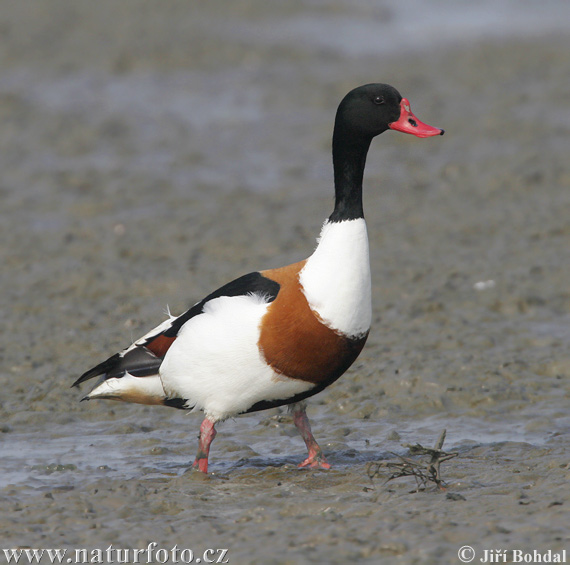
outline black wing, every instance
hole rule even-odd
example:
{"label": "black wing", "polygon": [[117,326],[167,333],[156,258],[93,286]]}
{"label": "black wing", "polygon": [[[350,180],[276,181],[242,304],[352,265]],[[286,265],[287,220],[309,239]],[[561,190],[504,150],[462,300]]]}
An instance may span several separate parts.
{"label": "black wing", "polygon": [[221,287],[193,306],[183,314],[165,322],[136,342],[134,346],[114,355],[87,371],[76,380],[72,386],[77,386],[86,381],[102,374],[104,379],[121,377],[127,372],[133,376],[142,377],[152,375],[156,375],[167,351],[176,338],[183,325],[195,316],[203,313],[205,304],[211,300],[224,296],[228,297],[252,294],[259,294],[264,296],[269,303],[275,300],[280,288],[279,283],[265,277],[258,272],[253,272],[242,276]]}
{"label": "black wing", "polygon": [[163,332],[165,337],[176,337],[179,331],[184,324],[193,317],[203,312],[204,306],[209,301],[222,296],[228,297],[252,294],[260,294],[265,296],[268,302],[272,302],[276,298],[280,288],[279,283],[265,277],[258,272],[253,272],[242,276],[221,287],[197,303],[184,313],[175,319],[169,329]]}

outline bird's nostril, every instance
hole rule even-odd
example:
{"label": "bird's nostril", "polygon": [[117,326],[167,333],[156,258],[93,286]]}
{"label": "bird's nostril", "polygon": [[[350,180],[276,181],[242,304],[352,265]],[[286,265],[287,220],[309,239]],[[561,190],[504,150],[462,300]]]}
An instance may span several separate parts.
{"label": "bird's nostril", "polygon": [[417,127],[417,122],[412,118],[408,118],[408,122],[414,127]]}

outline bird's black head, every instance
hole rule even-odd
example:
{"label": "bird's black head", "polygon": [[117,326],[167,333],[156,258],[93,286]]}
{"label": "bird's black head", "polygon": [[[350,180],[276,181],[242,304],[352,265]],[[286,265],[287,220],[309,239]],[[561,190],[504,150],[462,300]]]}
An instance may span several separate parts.
{"label": "bird's black head", "polygon": [[393,87],[387,84],[368,84],[354,89],[348,93],[340,103],[337,113],[335,125],[350,133],[359,137],[372,138],[389,129],[400,131],[422,137],[426,137],[443,134],[443,130],[425,124],[416,118],[411,111],[409,102]]}

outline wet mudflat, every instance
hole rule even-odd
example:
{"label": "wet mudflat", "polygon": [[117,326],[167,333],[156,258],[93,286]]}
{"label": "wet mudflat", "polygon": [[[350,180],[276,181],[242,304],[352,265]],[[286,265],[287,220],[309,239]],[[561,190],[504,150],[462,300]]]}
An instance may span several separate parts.
{"label": "wet mudflat", "polygon": [[[438,33],[408,41],[397,5],[293,3],[280,8],[254,3],[228,3],[223,17],[214,9],[191,10],[182,4],[145,4],[133,11],[103,1],[87,5],[54,2],[31,9],[12,4],[2,10],[3,51],[0,55],[0,160],[2,311],[0,425],[0,523],[3,547],[146,548],[153,541],[161,548],[228,548],[229,563],[379,562],[456,563],[458,548],[470,544],[481,558],[484,549],[570,550],[569,519],[570,238],[569,99],[570,43],[551,19],[537,15],[534,32],[460,37]],[[68,387],[79,374],[161,321],[167,305],[176,314],[218,286],[243,273],[296,261],[310,254],[321,223],[332,210],[330,143],[334,113],[341,97],[355,85],[378,81],[393,83],[410,101],[419,118],[446,130],[445,137],[422,140],[389,132],[376,139],[369,154],[365,182],[365,212],[369,228],[373,279],[374,325],[365,350],[350,371],[329,389],[311,400],[308,412],[333,469],[328,472],[296,469],[306,452],[285,409],[236,418],[221,425],[211,453],[211,476],[185,472],[196,448],[200,414],[106,402],[78,403],[81,393]],[[402,444],[432,445],[445,427],[447,448],[460,455],[441,466],[447,489],[416,492],[414,479],[369,480],[367,465],[408,453]],[[519,13],[513,22],[526,29]]]}

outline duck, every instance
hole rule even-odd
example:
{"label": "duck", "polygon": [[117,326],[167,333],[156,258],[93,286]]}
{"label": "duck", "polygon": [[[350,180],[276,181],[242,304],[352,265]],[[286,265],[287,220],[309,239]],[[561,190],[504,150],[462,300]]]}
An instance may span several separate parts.
{"label": "duck", "polygon": [[363,177],[367,155],[373,138],[388,130],[411,134],[419,138],[443,135],[445,130],[422,123],[412,112],[409,101],[389,84],[371,83],[354,88],[341,101],[336,112],[332,140],[334,179],[334,209],[322,226],[315,250],[307,259],[282,267],[250,272],[220,287],[178,316],[172,315],[132,344],[84,373],[72,384],[76,387],[93,378],[99,377],[91,391],[80,400],[107,399],[151,405],[160,405],[204,413],[198,440],[198,449],[192,468],[207,474],[211,445],[217,433],[216,424],[235,416],[287,405],[295,425],[306,445],[308,456],[298,467],[327,469],[331,467],[313,435],[306,411],[307,399],[334,383],[354,362],[364,347],[370,331],[372,315],[369,243],[363,211]]}

